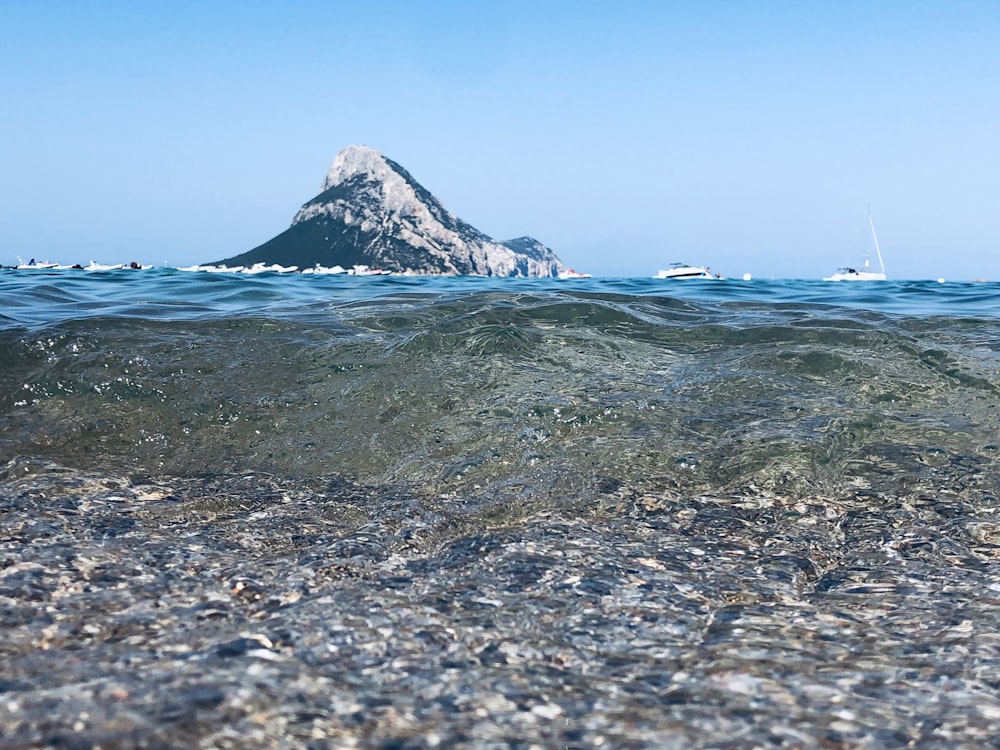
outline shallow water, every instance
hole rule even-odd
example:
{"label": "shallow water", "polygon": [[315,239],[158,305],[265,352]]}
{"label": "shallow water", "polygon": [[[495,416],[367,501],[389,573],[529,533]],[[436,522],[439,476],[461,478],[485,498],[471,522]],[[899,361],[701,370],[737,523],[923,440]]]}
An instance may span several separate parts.
{"label": "shallow water", "polygon": [[[42,280],[22,272],[6,274],[2,310],[12,320],[0,333],[0,403],[5,455],[30,455],[87,467],[96,454],[109,469],[177,473],[255,470],[298,476],[335,472],[368,483],[406,480],[430,487],[525,486],[517,493],[537,493],[570,477],[580,485],[606,474],[632,484],[663,474],[691,489],[720,488],[789,474],[803,491],[881,477],[887,457],[870,455],[873,445],[897,454],[990,456],[995,438],[999,322],[982,286],[923,285],[931,314],[896,313],[914,304],[913,284],[881,284],[877,306],[854,284],[823,284],[824,304],[814,282],[666,284],[649,280],[558,282],[535,280],[321,278],[126,271],[105,275],[63,271]],[[845,299],[832,305],[831,289]],[[943,314],[950,304],[962,314]]]}
{"label": "shallow water", "polygon": [[650,279],[525,280],[240,276],[160,271],[0,273],[0,421],[3,629],[3,740],[41,746],[73,736],[108,744],[432,746],[436,744],[612,746],[986,746],[1000,727],[997,674],[1000,600],[998,493],[1000,286],[993,284],[654,281]]}

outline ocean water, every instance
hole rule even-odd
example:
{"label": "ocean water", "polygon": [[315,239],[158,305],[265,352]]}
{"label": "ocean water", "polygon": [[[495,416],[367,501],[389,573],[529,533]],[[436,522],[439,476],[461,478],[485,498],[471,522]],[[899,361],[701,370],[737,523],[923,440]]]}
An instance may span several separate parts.
{"label": "ocean water", "polygon": [[1000,316],[1000,285],[917,282],[874,284],[774,281],[673,284],[651,279],[513,280],[450,278],[261,276],[128,270],[102,273],[9,271],[0,276],[0,445],[5,456],[29,455],[87,467],[96,455],[107,466],[150,472],[257,470],[286,474],[343,473],[365,482],[412,481],[434,485],[517,486],[530,495],[565,483],[585,485],[606,474],[628,483],[656,475],[674,475],[685,485],[714,488],[789,474],[801,487],[878,479],[890,457],[871,456],[872,447],[915,456],[958,453],[989,457],[999,434],[995,417]]}
{"label": "ocean water", "polygon": [[[753,281],[555,280],[213,274],[155,271],[0,271],[0,490],[3,535],[0,583],[5,739],[37,747],[71,735],[107,743],[224,746],[223,726],[246,746],[330,740],[332,746],[511,746],[517,739],[549,746],[753,746],[988,746],[1000,723],[1000,467],[1000,285],[994,283]],[[56,675],[69,653],[78,667]]]}

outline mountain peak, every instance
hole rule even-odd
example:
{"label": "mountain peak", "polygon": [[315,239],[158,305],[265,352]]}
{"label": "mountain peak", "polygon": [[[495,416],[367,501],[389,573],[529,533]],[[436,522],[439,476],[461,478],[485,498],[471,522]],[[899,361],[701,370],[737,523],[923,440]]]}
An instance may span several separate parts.
{"label": "mountain peak", "polygon": [[529,237],[500,243],[451,213],[401,166],[370,147],[354,145],[336,154],[319,194],[301,206],[288,229],[252,250],[221,262],[227,265],[251,265],[258,262],[302,267],[363,265],[400,273],[425,274],[458,274],[492,276],[557,276],[564,267],[552,250]]}
{"label": "mountain peak", "polygon": [[382,182],[386,181],[395,171],[385,157],[375,149],[364,145],[351,145],[337,153],[326,176],[321,192],[342,184],[353,177],[362,176]]}

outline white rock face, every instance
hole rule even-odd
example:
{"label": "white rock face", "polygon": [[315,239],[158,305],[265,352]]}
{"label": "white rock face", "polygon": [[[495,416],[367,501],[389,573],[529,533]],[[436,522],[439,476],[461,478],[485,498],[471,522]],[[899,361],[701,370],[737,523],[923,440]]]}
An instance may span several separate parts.
{"label": "white rock face", "polygon": [[368,146],[349,146],[337,154],[326,176],[321,193],[302,207],[292,221],[292,226],[319,220],[333,221],[357,229],[366,239],[372,265],[413,273],[445,273],[502,276],[557,276],[565,267],[551,251],[528,237],[509,242],[519,250],[494,240],[450,213],[400,166]]}
{"label": "white rock face", "polygon": [[348,178],[363,175],[373,180],[384,183],[391,181],[392,177],[398,175],[389,165],[386,159],[377,151],[367,146],[355,146],[347,147],[336,155],[324,181],[321,192],[342,183]]}

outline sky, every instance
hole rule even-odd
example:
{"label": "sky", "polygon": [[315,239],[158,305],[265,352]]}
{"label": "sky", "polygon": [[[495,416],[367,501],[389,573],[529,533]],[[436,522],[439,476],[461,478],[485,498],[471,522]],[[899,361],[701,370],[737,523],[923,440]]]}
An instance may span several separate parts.
{"label": "sky", "polygon": [[143,3],[36,0],[0,5],[0,264],[24,259],[185,266],[246,252],[287,228],[299,206],[317,194],[335,153],[351,144],[369,145],[403,166],[454,214],[498,240],[529,234],[546,244],[570,267],[599,276],[648,277],[671,262],[706,264],[726,276],[818,278],[846,265],[860,266],[872,245],[867,216],[871,211],[889,278],[1000,279],[1000,4],[999,0],[664,1],[340,2],[335,0]]}

